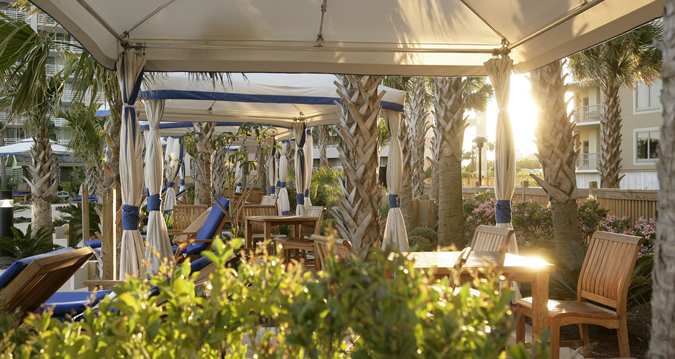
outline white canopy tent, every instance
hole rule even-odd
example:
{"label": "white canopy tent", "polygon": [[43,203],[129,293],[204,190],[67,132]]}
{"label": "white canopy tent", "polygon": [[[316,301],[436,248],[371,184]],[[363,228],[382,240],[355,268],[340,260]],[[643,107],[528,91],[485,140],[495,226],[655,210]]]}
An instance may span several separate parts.
{"label": "white canopy tent", "polygon": [[201,0],[198,7],[190,1],[154,0],[118,0],[114,1],[72,0],[31,0],[34,4],[55,18],[100,62],[112,69],[124,44],[143,46],[147,71],[293,72],[423,75],[486,75],[483,64],[505,42],[518,71],[528,71],[617,35],[661,15],[664,3],[659,0],[549,0],[527,1],[441,0],[428,1],[354,0],[328,1],[323,17],[320,0],[243,2],[231,0]]}
{"label": "white canopy tent", "polygon": [[[31,150],[34,145],[33,139],[25,139],[16,143],[3,146],[0,146],[0,156],[23,155],[30,155]],[[51,148],[52,152],[56,155],[69,155],[73,153],[68,147],[51,142]]]}

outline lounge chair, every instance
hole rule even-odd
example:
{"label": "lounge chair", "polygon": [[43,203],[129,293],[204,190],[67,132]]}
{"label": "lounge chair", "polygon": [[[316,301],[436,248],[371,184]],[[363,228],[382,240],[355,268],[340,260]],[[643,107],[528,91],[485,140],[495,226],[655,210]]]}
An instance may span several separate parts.
{"label": "lounge chair", "polygon": [[203,222],[194,235],[188,232],[183,239],[175,238],[174,240],[177,244],[175,250],[175,254],[177,261],[181,261],[188,257],[194,257],[209,247],[215,236],[221,233],[227,217],[226,215],[229,208],[229,200],[221,196],[208,211],[208,213],[203,218]]}
{"label": "lounge chair", "polygon": [[87,292],[83,294],[65,294],[75,292],[64,292],[54,297],[55,292],[95,253],[90,247],[76,249],[67,248],[21,259],[14,262],[0,275],[0,300],[3,310],[12,312],[17,310],[23,313],[39,310],[43,306],[48,304],[58,313],[66,312],[78,305],[85,305],[99,297],[98,293],[93,296]]}

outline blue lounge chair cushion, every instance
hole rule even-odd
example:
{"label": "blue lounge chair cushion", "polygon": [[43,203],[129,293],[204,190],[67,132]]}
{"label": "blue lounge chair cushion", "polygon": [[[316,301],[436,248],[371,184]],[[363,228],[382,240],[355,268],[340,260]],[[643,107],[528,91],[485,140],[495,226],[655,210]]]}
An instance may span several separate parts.
{"label": "blue lounge chair cushion", "polygon": [[213,239],[220,224],[223,220],[226,214],[223,210],[229,210],[229,200],[221,196],[217,201],[212,207],[205,221],[199,230],[196,234],[195,238],[199,240],[204,240]]}
{"label": "blue lounge chair cushion", "polygon": [[63,318],[68,314],[73,315],[81,313],[89,306],[92,306],[96,304],[113,291],[107,290],[101,290],[96,292],[80,291],[73,291],[55,292],[40,308],[40,312],[51,308],[53,311],[53,316],[59,318]]}
{"label": "blue lounge chair cushion", "polygon": [[207,257],[203,256],[191,262],[191,272],[195,272],[200,271],[210,264],[212,262]]}
{"label": "blue lounge chair cushion", "polygon": [[20,259],[13,262],[0,276],[0,288],[3,288],[7,285],[22,271],[31,263],[35,260],[72,251],[74,250],[71,248],[65,248],[45,253]]}
{"label": "blue lounge chair cushion", "polygon": [[95,239],[91,240],[84,240],[84,245],[89,247],[93,249],[100,248],[101,248],[102,245],[101,240]]}

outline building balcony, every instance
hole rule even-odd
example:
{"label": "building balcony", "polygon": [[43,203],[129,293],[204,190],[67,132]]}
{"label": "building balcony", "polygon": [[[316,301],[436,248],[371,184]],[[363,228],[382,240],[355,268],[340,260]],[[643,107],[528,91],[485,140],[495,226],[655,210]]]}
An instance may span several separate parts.
{"label": "building balcony", "polygon": [[11,8],[5,8],[0,11],[8,17],[14,20],[20,20],[22,21],[26,19],[26,14],[22,11]]}
{"label": "building balcony", "polygon": [[577,164],[576,169],[583,171],[596,171],[598,168],[598,153],[580,153],[577,160]]}
{"label": "building balcony", "polygon": [[590,124],[599,123],[601,119],[604,109],[602,105],[590,105],[586,106],[578,106],[575,111],[574,118],[577,124],[581,125],[586,124]]}
{"label": "building balcony", "polygon": [[54,19],[49,16],[45,14],[40,13],[39,15],[38,13],[38,26],[42,26],[53,27],[58,25],[58,24]]}

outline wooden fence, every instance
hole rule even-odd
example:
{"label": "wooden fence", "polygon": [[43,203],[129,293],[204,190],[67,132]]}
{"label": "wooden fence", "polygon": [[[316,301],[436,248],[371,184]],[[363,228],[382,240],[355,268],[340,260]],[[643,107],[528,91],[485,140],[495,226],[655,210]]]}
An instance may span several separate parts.
{"label": "wooden fence", "polygon": [[[633,222],[641,218],[652,219],[656,219],[656,203],[657,191],[653,190],[640,190],[608,189],[602,188],[600,189],[578,189],[575,194],[578,202],[585,200],[586,198],[593,197],[599,202],[600,206],[608,210],[610,215],[618,217],[629,217]],[[548,205],[548,197],[542,189],[537,187],[531,188],[520,187],[515,190],[513,198],[513,203],[518,203],[526,201],[535,202],[544,205]],[[493,191],[492,188],[485,187],[475,188],[463,188],[463,198],[469,198],[480,192],[489,191]]]}

